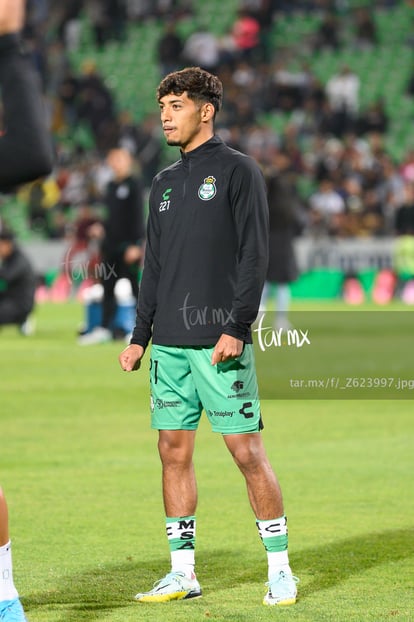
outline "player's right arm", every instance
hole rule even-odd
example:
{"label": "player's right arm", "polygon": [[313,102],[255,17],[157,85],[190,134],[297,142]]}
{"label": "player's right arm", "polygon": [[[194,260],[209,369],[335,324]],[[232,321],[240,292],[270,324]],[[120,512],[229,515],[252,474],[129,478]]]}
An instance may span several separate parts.
{"label": "player's right arm", "polygon": [[154,206],[153,193],[151,190],[149,201],[149,213],[147,227],[147,237],[144,262],[137,307],[136,323],[131,340],[131,344],[141,345],[145,350],[150,340],[152,335],[152,325],[157,305],[157,294],[160,276],[161,265],[160,262],[160,238],[161,234],[159,225],[158,206]]}
{"label": "player's right arm", "polygon": [[137,306],[136,323],[132,336],[130,345],[122,351],[118,358],[122,369],[125,371],[133,371],[139,369],[141,360],[152,335],[152,323],[156,308],[156,303],[160,269],[159,257],[160,247],[159,243],[160,233],[157,221],[157,215],[152,200],[152,196],[150,193],[149,204],[149,214],[147,228],[147,242],[146,246],[144,267],[140,285],[140,289]]}
{"label": "player's right arm", "polygon": [[144,349],[142,346],[135,344],[131,344],[121,352],[118,358],[122,369],[127,372],[138,370],[140,367],[141,360],[144,354]]}

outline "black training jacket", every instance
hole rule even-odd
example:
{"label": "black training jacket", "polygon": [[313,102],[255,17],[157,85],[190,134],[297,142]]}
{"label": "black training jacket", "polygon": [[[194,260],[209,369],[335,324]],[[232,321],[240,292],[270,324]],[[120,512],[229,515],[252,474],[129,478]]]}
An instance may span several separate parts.
{"label": "black training jacket", "polygon": [[225,145],[219,137],[215,136],[189,153],[182,153],[180,160],[162,171],[154,178],[150,195],[146,253],[137,311],[136,324],[131,342],[146,347],[151,337],[155,345],[214,345],[223,332],[251,344],[250,327],[257,314],[268,261],[268,210],[265,185],[260,169],[253,159]]}

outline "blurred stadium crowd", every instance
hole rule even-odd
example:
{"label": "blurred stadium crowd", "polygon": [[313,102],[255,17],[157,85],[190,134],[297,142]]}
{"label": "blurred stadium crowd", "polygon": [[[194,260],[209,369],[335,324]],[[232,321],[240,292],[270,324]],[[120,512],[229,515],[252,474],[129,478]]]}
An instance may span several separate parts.
{"label": "blurred stadium crowd", "polygon": [[147,193],[153,176],[162,166],[177,158],[176,151],[166,147],[160,129],[154,90],[164,73],[194,64],[218,74],[224,84],[225,96],[217,127],[226,142],[257,159],[267,176],[285,176],[292,188],[292,209],[300,212],[299,235],[338,238],[369,238],[414,232],[414,135],[413,128],[414,64],[412,60],[414,3],[404,0],[379,0],[374,3],[355,0],[209,0],[75,0],[65,3],[55,0],[28,0],[28,19],[24,37],[43,84],[56,153],[56,166],[50,178],[22,187],[17,194],[0,197],[2,216],[21,238],[62,239],[86,235],[87,225],[103,212],[102,199],[110,174],[104,158],[115,145],[130,149],[137,169]]}

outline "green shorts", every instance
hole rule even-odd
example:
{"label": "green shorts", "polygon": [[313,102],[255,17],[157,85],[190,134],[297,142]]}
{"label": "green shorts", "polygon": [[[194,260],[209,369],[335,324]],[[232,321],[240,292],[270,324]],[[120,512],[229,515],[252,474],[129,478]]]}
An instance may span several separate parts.
{"label": "green shorts", "polygon": [[151,427],[155,429],[178,430],[196,430],[203,410],[205,411],[214,431],[224,434],[232,434],[258,432],[263,427],[261,417],[253,349],[252,345],[246,344],[241,355],[234,359],[211,366],[211,358],[215,346],[202,346],[184,347],[152,345],[150,367],[151,405]]}

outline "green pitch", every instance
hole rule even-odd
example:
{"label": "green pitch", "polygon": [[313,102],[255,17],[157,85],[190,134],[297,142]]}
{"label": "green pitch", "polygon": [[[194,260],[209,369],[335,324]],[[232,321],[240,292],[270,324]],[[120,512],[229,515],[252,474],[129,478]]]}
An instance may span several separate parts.
{"label": "green pitch", "polygon": [[[37,334],[22,339],[13,327],[0,331],[1,366],[0,385],[0,480],[8,498],[13,549],[15,579],[30,622],[161,622],[204,622],[208,620],[239,622],[278,620],[321,622],[413,621],[414,573],[414,506],[413,493],[414,401],[408,391],[403,399],[381,393],[356,399],[314,399],[311,394],[300,400],[289,394],[278,400],[272,386],[291,363],[290,355],[281,364],[280,349],[270,349],[258,364],[263,391],[264,440],[283,487],[290,530],[290,555],[293,572],[300,577],[298,604],[284,610],[264,608],[260,603],[265,592],[266,562],[242,481],[219,435],[213,435],[203,421],[195,450],[199,489],[197,571],[205,595],[198,601],[145,606],[133,602],[135,592],[148,588],[168,570],[168,550],[165,535],[156,434],[149,429],[147,359],[139,373],[126,374],[119,369],[116,356],[124,344],[79,347],[74,336],[83,310],[75,303],[64,305],[44,305],[37,310]],[[400,348],[389,354],[396,359],[392,371],[407,375],[407,364],[399,365],[399,353],[408,329],[404,321],[395,336]],[[320,357],[313,358],[307,351],[307,365],[296,358],[302,376],[310,364],[319,378],[328,372]],[[372,350],[367,363],[357,368],[358,375],[367,374],[378,355]],[[317,341],[321,315],[308,334]],[[331,345],[335,347],[335,332],[328,322]],[[347,375],[353,353],[344,355]],[[339,310],[345,307],[326,305],[318,309]]]}

